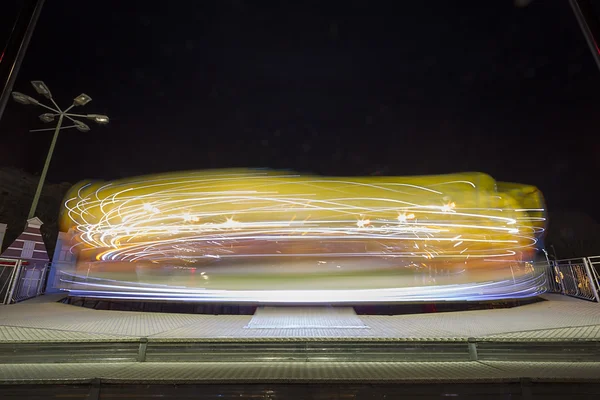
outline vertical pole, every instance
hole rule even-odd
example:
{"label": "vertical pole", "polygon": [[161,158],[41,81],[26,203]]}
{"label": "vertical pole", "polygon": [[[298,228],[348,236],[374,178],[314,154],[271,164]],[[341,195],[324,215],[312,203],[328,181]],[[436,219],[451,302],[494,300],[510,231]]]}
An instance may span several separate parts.
{"label": "vertical pole", "polygon": [[21,273],[22,267],[22,261],[23,260],[19,259],[16,264],[14,268],[15,268],[15,272],[11,283],[7,301],[6,300],[5,304],[11,304],[13,300],[14,293],[19,281]]}
{"label": "vertical pole", "polygon": [[5,304],[9,304],[9,300],[10,288],[11,290],[13,280],[15,275],[17,262],[15,262],[15,265],[11,267],[3,267],[6,268],[11,268],[11,271],[8,278],[8,282],[5,295],[2,304],[7,305]]}
{"label": "vertical pole", "polygon": [[[555,275],[555,271],[554,270],[553,265],[550,260],[547,252],[545,248],[542,248],[542,252],[544,253],[546,261],[545,274],[547,281],[548,279],[547,290],[555,291],[554,290],[557,279]],[[535,269],[535,265],[538,263],[534,263],[534,267]]]}
{"label": "vertical pole", "polygon": [[[4,62],[0,62],[0,82],[3,86],[0,92],[0,119],[1,119],[15,82],[27,49],[41,12],[45,0],[34,0],[24,5],[14,27],[10,40],[0,58]],[[23,24],[27,25],[23,33]]]}
{"label": "vertical pole", "polygon": [[569,261],[569,267],[571,280],[571,284],[575,291],[574,296],[577,297],[580,293],[579,287],[577,283],[576,275],[573,268],[571,261]]}
{"label": "vertical pole", "polygon": [[38,203],[43,187],[53,153],[57,140],[61,127],[64,115],[60,114],[58,121],[51,144],[46,159],[34,197],[29,213],[28,219],[34,218]]}
{"label": "vertical pole", "polygon": [[600,49],[599,45],[600,39],[600,24],[594,14],[593,6],[589,0],[569,0],[569,2],[584,36],[598,68],[600,69]]}
{"label": "vertical pole", "polygon": [[26,279],[28,280],[27,284],[26,295],[28,299],[30,296],[30,291],[32,284],[32,280],[31,276],[35,276],[36,268],[37,268],[35,264],[33,265],[33,269],[26,272],[29,272],[30,276],[31,277],[27,278],[27,273],[24,277],[24,281]]}
{"label": "vertical pole", "polygon": [[468,338],[468,343],[467,341],[468,347],[469,357],[470,361],[477,361],[478,359],[477,346],[477,342],[475,338]]}
{"label": "vertical pole", "polygon": [[38,296],[44,293],[44,285],[47,272],[50,267],[50,264],[48,264],[42,269],[41,273],[40,280],[39,280],[36,292],[36,296]]}
{"label": "vertical pole", "polygon": [[560,288],[560,291],[562,295],[567,295],[567,292],[565,288],[565,284],[564,275],[562,272],[560,262],[556,260],[552,262],[553,274],[555,277],[558,276],[558,284]]}
{"label": "vertical pole", "polygon": [[593,277],[597,285],[597,289],[599,290],[600,293],[600,277],[597,271],[596,270],[595,263],[590,259],[593,257],[587,257],[587,261],[590,269],[591,274]]}
{"label": "vertical pole", "polygon": [[596,302],[600,303],[600,298],[599,289],[595,280],[592,275],[590,267],[590,263],[586,257],[584,257],[583,260],[584,265],[588,279],[590,283],[590,286],[594,294],[595,300]]}

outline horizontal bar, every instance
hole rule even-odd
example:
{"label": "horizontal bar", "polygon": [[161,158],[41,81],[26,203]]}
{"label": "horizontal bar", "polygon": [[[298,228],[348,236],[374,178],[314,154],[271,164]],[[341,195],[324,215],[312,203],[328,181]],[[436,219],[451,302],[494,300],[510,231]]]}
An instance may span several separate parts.
{"label": "horizontal bar", "polygon": [[44,342],[34,343],[10,342],[0,343],[0,364],[91,363],[120,362],[151,362],[158,363],[183,362],[414,362],[520,361],[559,362],[600,362],[600,340],[556,341],[530,340],[516,341],[464,339],[436,341],[402,340],[292,340],[287,338],[244,341],[227,340],[179,341],[155,340],[143,338],[129,341]]}

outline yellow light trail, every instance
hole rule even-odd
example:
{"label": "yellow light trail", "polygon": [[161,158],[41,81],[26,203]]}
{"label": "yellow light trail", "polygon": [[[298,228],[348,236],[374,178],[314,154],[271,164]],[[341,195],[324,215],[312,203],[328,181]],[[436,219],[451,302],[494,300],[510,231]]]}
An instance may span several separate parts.
{"label": "yellow light trail", "polygon": [[197,263],[207,259],[311,257],[384,257],[456,260],[501,258],[520,259],[530,257],[544,228],[545,218],[541,193],[531,186],[498,183],[485,174],[473,173],[418,177],[331,178],[282,173],[271,171],[227,170],[175,173],[126,179],[107,183],[97,182],[83,183],[74,188],[66,201],[61,223],[62,230],[74,229],[80,245],[75,247],[81,260],[174,262]]}

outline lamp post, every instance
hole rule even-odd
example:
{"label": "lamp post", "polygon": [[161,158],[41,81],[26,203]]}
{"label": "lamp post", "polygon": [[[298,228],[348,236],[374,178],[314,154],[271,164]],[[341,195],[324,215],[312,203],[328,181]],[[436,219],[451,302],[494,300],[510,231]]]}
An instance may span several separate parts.
{"label": "lamp post", "polygon": [[[55,102],[49,89],[43,81],[31,81],[32,84],[37,93],[43,96],[51,102],[53,107],[47,105],[40,102],[34,98],[19,92],[12,92],[13,99],[19,103],[27,105],[36,105],[51,111],[38,116],[42,121],[46,123],[52,122],[58,117],[56,128],[50,128],[30,130],[30,132],[49,131],[54,131],[54,135],[50,146],[40,178],[28,216],[29,219],[34,217],[47,173],[60,130],[74,128],[82,132],[88,132],[91,127],[75,118],[85,118],[96,122],[101,125],[108,124],[109,120],[108,116],[97,114],[74,114],[68,112],[73,108],[77,106],[84,106],[92,100],[89,96],[83,93],[76,97],[71,105],[67,108],[63,110]],[[64,119],[71,121],[74,125],[63,126]]]}

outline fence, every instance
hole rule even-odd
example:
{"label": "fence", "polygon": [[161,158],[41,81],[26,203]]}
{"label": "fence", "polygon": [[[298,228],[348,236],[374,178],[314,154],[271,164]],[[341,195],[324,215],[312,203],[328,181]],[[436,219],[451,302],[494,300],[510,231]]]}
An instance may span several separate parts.
{"label": "fence", "polygon": [[600,291],[600,256],[594,256],[592,257],[587,257],[588,263],[590,267],[593,280],[595,281],[597,291]]}
{"label": "fence", "polygon": [[31,265],[27,262],[19,259],[12,259],[0,258],[0,304],[9,304],[14,303],[38,296],[43,293],[45,278],[48,267],[47,264],[42,267]]}
{"label": "fence", "polygon": [[[556,293],[600,303],[600,256],[593,256],[580,258],[550,261],[542,263],[536,263],[535,268],[544,268],[547,282],[547,292]],[[49,268],[49,263],[42,267],[31,265],[24,260],[0,258],[0,304],[10,304],[25,300],[43,294],[46,275]]]}
{"label": "fence", "polygon": [[600,256],[595,256],[591,257],[587,257],[561,260],[549,261],[549,267],[548,291],[591,301],[600,302],[600,281],[599,277],[600,263]]}

